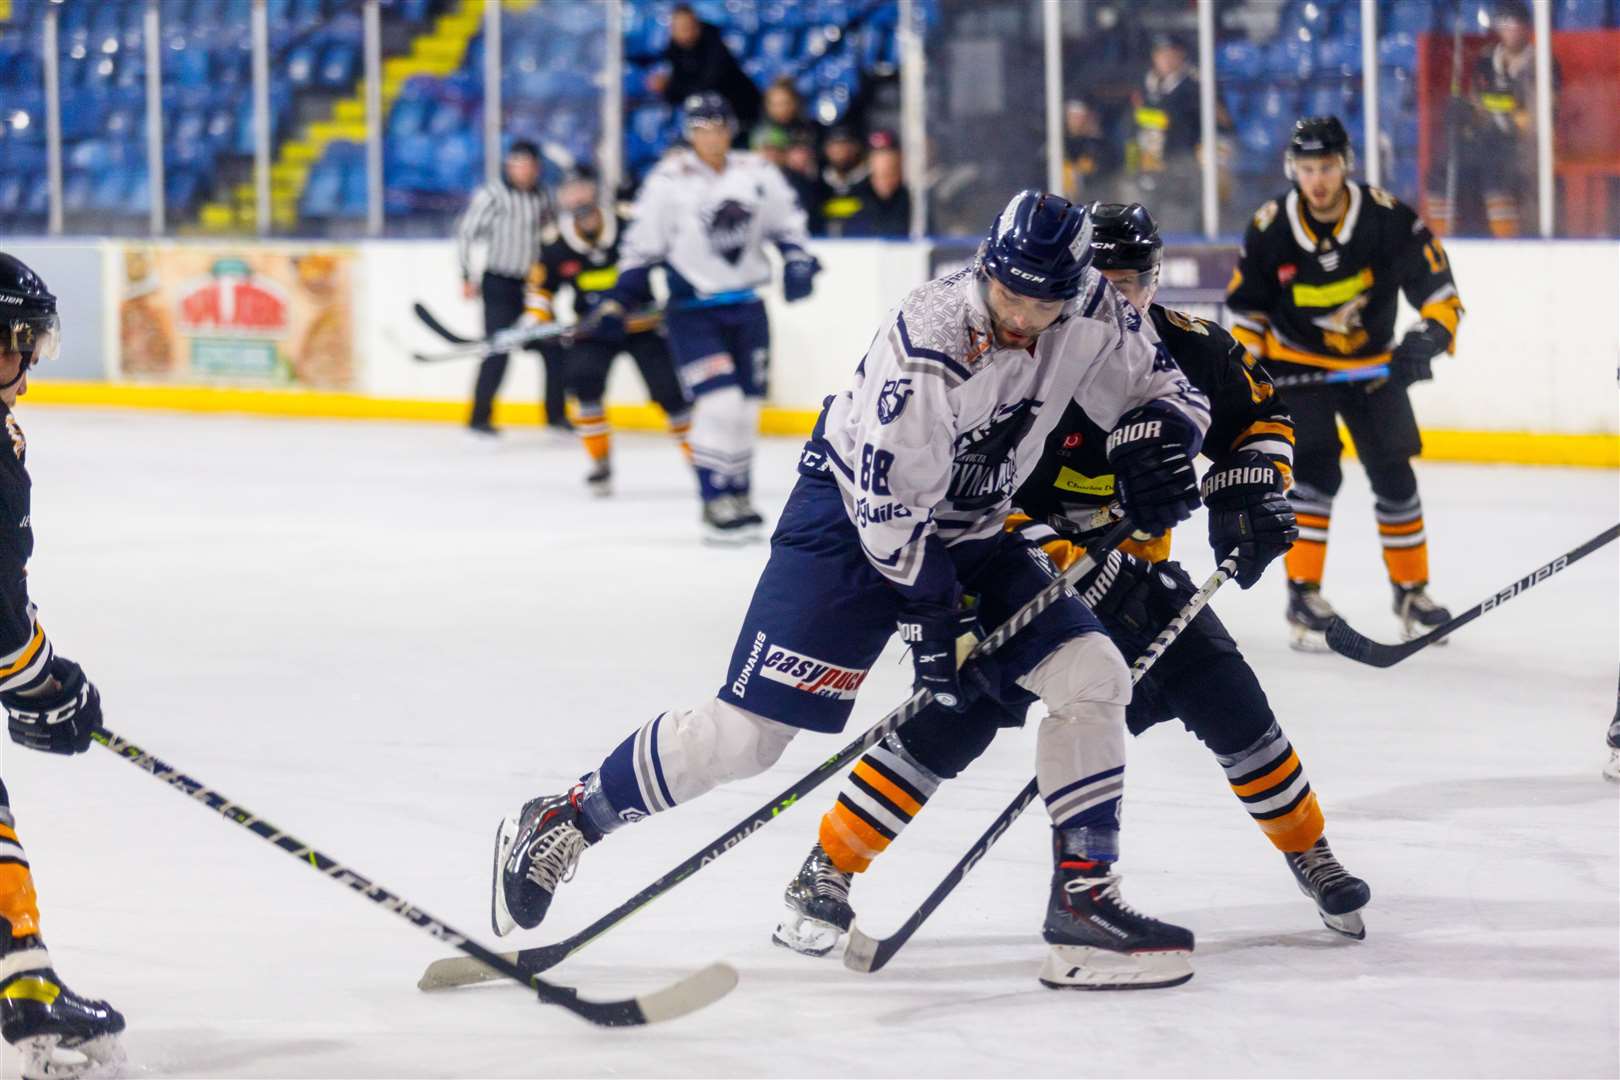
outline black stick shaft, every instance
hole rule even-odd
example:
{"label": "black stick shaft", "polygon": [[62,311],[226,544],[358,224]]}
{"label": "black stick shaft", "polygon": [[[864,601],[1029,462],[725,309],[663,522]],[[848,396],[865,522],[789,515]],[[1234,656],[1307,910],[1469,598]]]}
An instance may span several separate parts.
{"label": "black stick shaft", "polygon": [[[931,693],[921,689],[864,733],[735,826],[718,836],[713,842],[574,935],[553,944],[518,951],[517,963],[527,971],[543,971],[558,963],[740,843],[842,769],[846,764],[923,710],[931,700]],[[1088,554],[1021,608],[974,649],[973,658],[992,653],[1059,599],[1072,582],[1083,576],[1133,532],[1128,520],[1114,525],[1088,549]]]}
{"label": "black stick shaft", "polygon": [[98,728],[92,738],[120,757],[229,820],[268,841],[310,867],[514,981],[533,989],[542,1001],[562,1007],[594,1022],[611,1026],[640,1024],[647,1021],[635,1000],[612,1003],[582,1002],[571,989],[552,985],[523,970],[380,885],[280,829],[110,730]]}

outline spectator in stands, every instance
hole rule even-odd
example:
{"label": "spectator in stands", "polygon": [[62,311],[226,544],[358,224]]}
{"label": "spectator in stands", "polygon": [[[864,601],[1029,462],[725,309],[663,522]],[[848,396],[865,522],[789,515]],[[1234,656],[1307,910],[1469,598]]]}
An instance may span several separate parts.
{"label": "spectator in stands", "polygon": [[803,114],[803,101],[792,78],[784,76],[773,81],[765,91],[763,100],[764,116],[763,123],[774,125],[790,137],[802,133],[809,133],[813,138],[818,132],[817,125]]}
{"label": "spectator in stands", "polygon": [[[1538,180],[1535,125],[1536,113],[1535,59],[1530,9],[1522,0],[1507,0],[1496,5],[1491,22],[1498,43],[1480,56],[1474,68],[1470,95],[1476,134],[1470,160],[1478,165],[1487,221],[1492,237],[1515,237],[1521,234],[1521,220],[1536,220]],[[1557,87],[1558,73],[1555,64],[1553,83]]]}
{"label": "spectator in stands", "polygon": [[815,236],[825,235],[820,212],[821,190],[815,133],[806,130],[790,134],[783,166],[784,175],[795,192],[807,215],[809,232]]}
{"label": "spectator in stands", "polygon": [[739,120],[739,132],[750,133],[760,115],[761,94],[727,47],[718,28],[699,19],[692,7],[683,3],[674,8],[671,17],[671,41],[663,56],[670,66],[669,72],[657,72],[648,77],[648,85],[669,103],[678,106],[691,95],[714,91],[727,100]]}
{"label": "spectator in stands", "polygon": [[897,136],[890,130],[878,130],[869,137],[868,174],[851,192],[860,205],[845,223],[843,235],[847,237],[904,237],[909,235],[911,215],[911,195],[903,180],[902,160]]}
{"label": "spectator in stands", "polygon": [[1152,206],[1163,233],[1192,232],[1198,228],[1200,209],[1200,175],[1197,156],[1201,132],[1200,95],[1197,74],[1190,64],[1187,45],[1173,35],[1159,34],[1153,39],[1150,64],[1141,87],[1132,94],[1136,137],[1126,153],[1131,182],[1127,200]]}
{"label": "spectator in stands", "polygon": [[1064,125],[1063,189],[1066,197],[1078,204],[1104,200],[1122,161],[1118,146],[1104,135],[1100,113],[1089,101],[1077,98],[1065,102]]}
{"label": "spectator in stands", "polygon": [[820,212],[825,236],[838,237],[845,235],[845,225],[859,208],[859,200],[853,196],[854,189],[867,178],[868,170],[864,160],[862,141],[853,128],[846,125],[839,125],[830,129],[823,146],[824,165],[821,172]]}

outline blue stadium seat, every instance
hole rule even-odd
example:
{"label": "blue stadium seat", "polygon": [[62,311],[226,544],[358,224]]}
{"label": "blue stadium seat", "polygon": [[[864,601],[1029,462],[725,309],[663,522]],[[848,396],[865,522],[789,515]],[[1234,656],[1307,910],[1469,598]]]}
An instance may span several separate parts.
{"label": "blue stadium seat", "polygon": [[1261,77],[1265,58],[1260,48],[1254,43],[1244,40],[1222,42],[1217,51],[1216,68],[1220,79],[1255,79]]}
{"label": "blue stadium seat", "polygon": [[1379,61],[1381,69],[1393,67],[1411,71],[1416,69],[1417,54],[1416,39],[1408,33],[1394,33],[1382,37],[1379,43]]}
{"label": "blue stadium seat", "polygon": [[1435,29],[1435,5],[1429,0],[1396,0],[1386,8],[1380,10],[1379,29],[1386,34],[1416,35]]}
{"label": "blue stadium seat", "polygon": [[309,86],[314,80],[318,57],[316,45],[308,41],[297,46],[286,55],[284,68],[287,79],[294,88]]}
{"label": "blue stadium seat", "polygon": [[1560,30],[1582,30],[1601,29],[1611,25],[1607,17],[1605,0],[1556,0],[1553,10],[1553,25]]}
{"label": "blue stadium seat", "polygon": [[317,72],[317,82],[322,87],[331,90],[345,90],[353,84],[358,75],[361,61],[359,48],[347,41],[339,41],[330,43],[323,53]]}

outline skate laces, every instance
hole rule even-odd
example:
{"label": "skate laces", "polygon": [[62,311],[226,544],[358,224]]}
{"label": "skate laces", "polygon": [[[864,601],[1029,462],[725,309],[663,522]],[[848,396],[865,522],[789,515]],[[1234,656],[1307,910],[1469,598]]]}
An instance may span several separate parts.
{"label": "skate laces", "polygon": [[814,893],[819,897],[829,898],[847,904],[851,883],[851,877],[838,870],[826,856],[813,857]]}
{"label": "skate laces", "polygon": [[587,845],[583,833],[570,823],[558,827],[536,840],[529,852],[530,866],[526,874],[527,879],[549,892],[554,892],[559,884],[569,881],[574,876],[581,854]]}
{"label": "skate laces", "polygon": [[1336,613],[1332,607],[1322,596],[1318,589],[1301,589],[1296,592],[1295,596],[1298,602],[1312,617],[1324,620],[1332,619]]}
{"label": "skate laces", "polygon": [[1339,863],[1329,848],[1320,841],[1309,849],[1293,856],[1307,880],[1315,888],[1320,889],[1352,876]]}

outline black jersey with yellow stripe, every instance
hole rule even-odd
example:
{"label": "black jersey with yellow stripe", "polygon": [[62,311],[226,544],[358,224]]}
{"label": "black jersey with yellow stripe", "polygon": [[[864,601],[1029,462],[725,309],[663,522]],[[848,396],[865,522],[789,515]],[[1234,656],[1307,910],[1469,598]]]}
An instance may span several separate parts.
{"label": "black jersey with yellow stripe", "polygon": [[48,679],[46,669],[53,655],[51,645],[38,622],[27,592],[26,568],[35,543],[31,525],[31,481],[26,468],[26,440],[13,412],[0,401],[0,422],[4,427],[4,445],[0,447],[0,547],[0,692],[33,690]]}
{"label": "black jersey with yellow stripe", "polygon": [[619,239],[628,223],[604,210],[602,230],[595,236],[587,239],[577,231],[570,216],[564,216],[544,240],[539,259],[530,270],[526,308],[543,317],[551,316],[551,301],[556,292],[570,286],[574,292],[574,314],[579,318],[586,316],[616,286]]}
{"label": "black jersey with yellow stripe", "polygon": [[1312,218],[1297,188],[1265,204],[1256,212],[1245,234],[1241,258],[1228,286],[1227,303],[1234,317],[1233,336],[1275,370],[1290,365],[1321,369],[1350,369],[1387,363],[1394,345],[1399,296],[1403,293],[1422,318],[1445,330],[1451,352],[1462,310],[1446,251],[1414,210],[1379,188],[1350,181],[1346,210],[1331,226]]}
{"label": "black jersey with yellow stripe", "polygon": [[[1217,324],[1156,304],[1149,306],[1149,316],[1159,336],[1190,382],[1209,397],[1212,419],[1202,452],[1217,462],[1242,449],[1267,454],[1286,476],[1291,476],[1294,426],[1264,367]],[[1081,539],[1097,529],[1095,512],[1115,498],[1115,479],[1104,450],[1108,433],[1072,401],[1047,441],[1036,467],[1015,495],[1015,505],[1035,527],[1044,524],[1049,530],[1029,533],[1039,543],[1055,536]],[[1155,562],[1168,558],[1170,535],[1164,534],[1149,541],[1128,543],[1123,549]]]}

